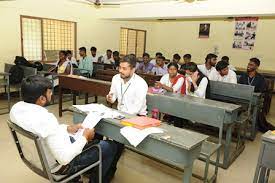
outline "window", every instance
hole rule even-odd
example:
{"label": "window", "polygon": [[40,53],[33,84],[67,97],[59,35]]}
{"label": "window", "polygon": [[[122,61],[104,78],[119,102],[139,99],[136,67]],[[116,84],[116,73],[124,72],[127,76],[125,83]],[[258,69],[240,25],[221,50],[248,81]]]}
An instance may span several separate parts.
{"label": "window", "polygon": [[144,30],[140,30],[125,28],[121,28],[120,33],[120,54],[124,55],[131,54],[136,54],[137,57],[142,57],[142,55],[145,51],[146,39],[146,31]]}
{"label": "window", "polygon": [[22,54],[27,60],[34,61],[38,60],[39,61],[43,60],[44,61],[52,61],[57,60],[59,50],[70,50],[76,54],[76,23],[74,22],[50,19],[25,16],[21,16],[21,24]]}

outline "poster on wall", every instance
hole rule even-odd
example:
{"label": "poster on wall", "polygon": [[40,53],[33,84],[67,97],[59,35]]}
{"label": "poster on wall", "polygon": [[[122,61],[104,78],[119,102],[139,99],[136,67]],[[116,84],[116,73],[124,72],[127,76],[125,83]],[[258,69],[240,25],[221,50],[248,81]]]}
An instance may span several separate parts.
{"label": "poster on wall", "polygon": [[239,49],[252,50],[253,50],[255,42],[256,36],[256,31],[258,20],[258,18],[256,17],[248,17],[246,18],[236,18],[235,21],[235,27],[233,43],[233,48]]}
{"label": "poster on wall", "polygon": [[199,38],[209,38],[210,28],[210,24],[208,23],[204,23],[206,24],[200,24],[199,29]]}

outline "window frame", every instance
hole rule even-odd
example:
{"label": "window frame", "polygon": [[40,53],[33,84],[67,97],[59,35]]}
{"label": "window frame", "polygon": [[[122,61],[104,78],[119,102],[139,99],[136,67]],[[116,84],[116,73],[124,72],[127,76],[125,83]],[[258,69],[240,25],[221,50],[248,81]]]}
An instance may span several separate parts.
{"label": "window frame", "polygon": [[[43,20],[52,20],[66,22],[73,23],[74,25],[74,43],[73,48],[74,46],[73,54],[74,52],[74,56],[77,60],[77,26],[77,22],[65,20],[49,18],[40,17],[24,15],[20,15],[20,27],[21,51],[21,55],[24,57],[23,32],[23,19],[25,18],[32,19],[36,19],[40,20],[41,32],[41,53],[42,57],[40,61],[44,63],[49,63],[54,61],[56,60],[49,60],[45,61],[44,58],[44,39],[43,32],[44,34]],[[32,61],[34,60],[29,60]]]}
{"label": "window frame", "polygon": [[[123,29],[124,29],[136,31],[136,39],[135,51],[135,55],[137,55],[137,42],[138,42],[137,40],[138,34],[137,32],[142,31],[140,32],[144,32],[145,36],[144,37],[144,47],[143,54],[146,50],[146,44],[147,34],[147,30],[135,29],[134,28],[120,27],[120,32],[122,28]],[[126,54],[128,54],[128,41],[129,31],[127,31],[127,41]],[[119,51],[121,51],[120,49]],[[121,37],[120,38],[121,40]]]}

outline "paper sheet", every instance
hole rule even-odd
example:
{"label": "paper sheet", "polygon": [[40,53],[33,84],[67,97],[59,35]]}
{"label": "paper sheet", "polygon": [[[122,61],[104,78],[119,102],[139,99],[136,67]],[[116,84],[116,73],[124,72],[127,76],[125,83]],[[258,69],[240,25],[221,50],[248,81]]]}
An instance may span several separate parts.
{"label": "paper sheet", "polygon": [[103,105],[104,104],[89,104],[85,105],[73,105],[73,106],[82,111],[87,113],[88,114],[84,120],[82,124],[82,125],[84,129],[78,130],[79,131],[72,136],[76,139],[83,134],[85,128],[87,128],[91,129],[95,127],[101,119],[106,118],[112,118],[112,119],[123,115],[116,111]]}
{"label": "paper sheet", "polygon": [[162,129],[154,127],[152,127],[141,130],[133,127],[128,126],[121,129],[120,132],[129,142],[129,143],[135,147],[136,147],[149,135],[155,133],[163,133],[164,131]]}

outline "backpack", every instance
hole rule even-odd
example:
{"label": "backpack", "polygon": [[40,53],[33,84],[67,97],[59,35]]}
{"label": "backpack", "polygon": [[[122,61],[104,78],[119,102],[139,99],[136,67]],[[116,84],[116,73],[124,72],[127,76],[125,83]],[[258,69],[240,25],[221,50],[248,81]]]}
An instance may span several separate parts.
{"label": "backpack", "polygon": [[9,76],[9,80],[10,84],[17,84],[21,83],[24,77],[24,72],[23,67],[22,69],[19,65],[15,65],[11,67],[9,71],[9,72],[11,75]]}
{"label": "backpack", "polygon": [[24,57],[20,56],[16,56],[15,59],[14,63],[16,64],[14,65],[20,65],[29,67],[33,67],[33,64],[32,64],[25,59]]}

